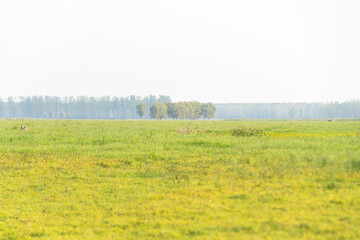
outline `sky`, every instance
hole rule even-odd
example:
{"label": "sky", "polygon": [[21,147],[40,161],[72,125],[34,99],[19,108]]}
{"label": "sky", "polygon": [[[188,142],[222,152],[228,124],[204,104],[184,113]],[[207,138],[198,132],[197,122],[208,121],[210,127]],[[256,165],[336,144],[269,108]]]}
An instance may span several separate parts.
{"label": "sky", "polygon": [[203,102],[227,103],[266,102],[324,102],[345,101],[360,98],[360,0],[253,0],[249,1],[231,0],[184,0],[180,1],[152,0],[64,0],[60,1],[36,0],[0,0],[0,97],[44,95],[69,96],[124,96],[170,95],[173,101],[197,100]]}

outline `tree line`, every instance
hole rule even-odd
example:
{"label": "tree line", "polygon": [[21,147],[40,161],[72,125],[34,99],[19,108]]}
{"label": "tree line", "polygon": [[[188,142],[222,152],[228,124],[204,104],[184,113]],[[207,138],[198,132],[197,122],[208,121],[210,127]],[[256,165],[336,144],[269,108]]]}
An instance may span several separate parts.
{"label": "tree line", "polygon": [[177,119],[197,119],[201,117],[208,118],[213,118],[216,110],[215,106],[212,103],[202,104],[198,102],[184,102],[172,103],[171,97],[163,95],[155,96],[153,95],[142,97],[132,95],[128,97],[111,97],[109,96],[95,97],[82,96],[76,97],[41,96],[9,97],[4,100],[0,98],[0,118],[33,118],[64,119],[131,119],[142,118],[147,119],[151,118],[158,119],[170,118]]}
{"label": "tree line", "polygon": [[[133,119],[138,118],[136,111],[136,104],[143,103],[150,107],[156,102],[171,102],[171,97],[162,95],[158,96],[153,95],[142,97],[132,95],[127,97],[112,97],[108,96],[98,97],[90,97],[86,96],[72,97],[43,96],[9,97],[5,99],[0,99],[0,118],[32,118],[77,119]],[[147,113],[151,110],[147,109]]]}
{"label": "tree line", "polygon": [[[322,119],[337,118],[360,119],[360,100],[354,100],[343,102],[321,103],[245,103],[223,104],[202,104],[198,102],[183,102],[173,103],[170,97],[162,95],[158,96],[153,95],[142,97],[132,95],[127,97],[112,97],[108,96],[98,97],[90,97],[86,96],[72,97],[43,96],[9,97],[5,99],[0,99],[0,118],[43,118],[66,119],[132,119],[141,118],[148,119],[152,117],[158,119],[164,118],[183,119],[212,118],[219,119]],[[139,115],[137,105],[144,104],[144,115]],[[164,103],[159,105],[154,106],[154,103]]]}
{"label": "tree line", "polygon": [[244,103],[222,104],[216,104],[217,112],[216,110],[215,119],[330,119],[334,118],[351,119],[360,119],[360,100],[351,100],[344,102],[316,103]]}
{"label": "tree line", "polygon": [[[156,119],[164,119],[168,118],[177,119],[195,119],[204,118],[209,119],[215,117],[216,108],[213,103],[205,103],[201,104],[200,102],[194,101],[188,102],[179,102],[175,103],[169,102],[161,103],[163,102],[157,102],[153,104],[150,108],[149,117]],[[144,103],[137,104],[137,113],[141,118],[146,115],[146,108]]]}

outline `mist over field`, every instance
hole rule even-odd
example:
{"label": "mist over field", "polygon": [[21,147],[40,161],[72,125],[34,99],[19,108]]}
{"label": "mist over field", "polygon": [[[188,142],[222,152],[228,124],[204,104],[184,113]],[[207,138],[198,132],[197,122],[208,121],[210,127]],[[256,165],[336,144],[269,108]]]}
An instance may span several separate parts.
{"label": "mist over field", "polygon": [[[181,102],[176,103],[172,102],[171,97],[163,95],[157,96],[152,95],[145,97],[135,96],[133,95],[129,97],[112,97],[108,96],[98,97],[89,97],[85,96],[77,97],[36,96],[30,97],[10,97],[4,100],[0,99],[0,118],[37,118],[60,119],[140,119],[158,118],[151,114],[151,109],[155,103],[163,103],[167,106],[161,118],[166,119],[197,119],[201,118],[230,119],[333,119],[360,119],[360,101],[352,100],[352,101],[328,103],[244,103],[220,104],[206,103],[214,106],[211,115],[205,115],[201,113],[204,109],[205,105],[197,101]],[[142,105],[143,109],[139,115],[139,106]]]}

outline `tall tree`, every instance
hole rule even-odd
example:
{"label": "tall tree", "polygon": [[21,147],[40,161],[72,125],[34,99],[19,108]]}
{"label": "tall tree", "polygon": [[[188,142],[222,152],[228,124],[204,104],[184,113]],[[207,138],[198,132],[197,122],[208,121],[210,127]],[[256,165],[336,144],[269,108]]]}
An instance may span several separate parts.
{"label": "tall tree", "polygon": [[212,103],[205,103],[207,104],[202,104],[201,107],[201,115],[205,118],[209,119],[214,117],[215,116],[216,108],[214,104]]}
{"label": "tall tree", "polygon": [[191,112],[190,119],[197,119],[201,117],[201,103],[197,101],[193,101],[189,103],[190,105],[189,107],[191,108]]}
{"label": "tall tree", "polygon": [[180,102],[176,103],[176,107],[178,114],[178,116],[180,119],[184,119],[188,118],[188,111],[186,102]]}
{"label": "tall tree", "polygon": [[136,113],[142,118],[145,116],[146,112],[146,107],[145,103],[140,103],[136,105]]}
{"label": "tall tree", "polygon": [[167,114],[167,107],[165,103],[161,103],[157,102],[158,103],[154,103],[154,104],[150,109],[150,117],[153,118],[158,119],[162,119],[166,118]]}
{"label": "tall tree", "polygon": [[5,116],[4,109],[4,104],[2,99],[0,97],[0,118],[4,117]]}

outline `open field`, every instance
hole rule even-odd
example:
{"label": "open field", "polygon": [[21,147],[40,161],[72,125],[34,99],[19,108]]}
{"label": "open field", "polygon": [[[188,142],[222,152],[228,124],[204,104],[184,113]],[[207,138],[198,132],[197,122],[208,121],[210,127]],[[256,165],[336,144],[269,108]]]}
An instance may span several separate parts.
{"label": "open field", "polygon": [[[360,239],[360,121],[335,122],[313,121],[95,121],[66,120],[62,121],[0,120],[0,239],[264,239]],[[261,126],[266,132],[266,136],[238,137],[230,135],[230,128],[244,126]],[[179,134],[177,129],[198,129],[198,132]],[[28,126],[29,131],[20,131],[20,125]]]}

